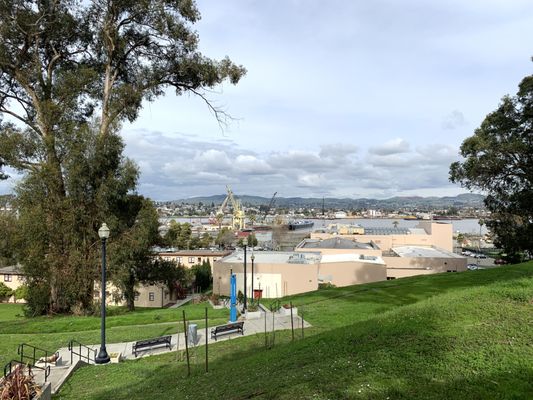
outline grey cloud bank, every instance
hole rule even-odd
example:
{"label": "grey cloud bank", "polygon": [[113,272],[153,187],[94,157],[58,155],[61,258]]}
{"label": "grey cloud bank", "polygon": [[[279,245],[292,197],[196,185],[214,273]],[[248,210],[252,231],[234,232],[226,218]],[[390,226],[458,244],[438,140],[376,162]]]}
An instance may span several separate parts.
{"label": "grey cloud bank", "polygon": [[403,151],[399,154],[374,155],[371,151],[358,152],[354,147],[334,153],[330,151],[335,145],[315,151],[291,150],[272,152],[253,152],[243,148],[234,142],[227,141],[222,145],[216,140],[210,141],[178,134],[169,136],[156,132],[129,131],[126,137],[128,143],[127,154],[141,165],[142,175],[139,189],[141,193],[150,193],[153,198],[161,200],[184,198],[196,195],[206,195],[223,193],[225,184],[231,184],[236,193],[269,196],[276,190],[281,195],[357,197],[370,196],[381,198],[398,193],[407,193],[412,190],[427,190],[431,193],[443,187],[447,188],[447,167],[455,159],[456,149],[440,144]]}

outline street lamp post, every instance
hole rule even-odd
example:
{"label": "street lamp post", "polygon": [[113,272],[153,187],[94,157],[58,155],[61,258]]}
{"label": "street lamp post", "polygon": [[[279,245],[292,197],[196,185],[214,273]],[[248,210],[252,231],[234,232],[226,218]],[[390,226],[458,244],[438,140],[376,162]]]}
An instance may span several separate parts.
{"label": "street lamp post", "polygon": [[243,242],[244,254],[244,292],[243,290],[244,297],[244,301],[243,310],[246,311],[247,307],[247,239],[245,238]]}
{"label": "street lamp post", "polygon": [[101,288],[101,344],[99,352],[95,360],[95,364],[104,364],[109,362],[110,358],[107,352],[105,343],[106,339],[105,329],[106,309],[106,241],[109,236],[110,230],[104,222],[98,231],[98,234],[102,243],[102,265]]}
{"label": "street lamp post", "polygon": [[254,291],[254,263],[255,257],[252,251],[251,260],[251,266],[252,270],[251,279],[252,279],[251,286],[251,296],[253,302],[255,300]]}

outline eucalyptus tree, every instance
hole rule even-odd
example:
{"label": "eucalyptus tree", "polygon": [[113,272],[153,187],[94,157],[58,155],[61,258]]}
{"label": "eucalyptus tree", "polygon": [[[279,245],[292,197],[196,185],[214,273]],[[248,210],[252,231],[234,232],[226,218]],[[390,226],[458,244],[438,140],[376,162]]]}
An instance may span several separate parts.
{"label": "eucalyptus tree", "polygon": [[[202,98],[221,123],[227,114],[211,105],[205,91],[227,81],[235,85],[245,73],[245,69],[228,59],[214,60],[203,55],[198,49],[199,38],[193,27],[201,16],[193,0],[162,1],[134,0],[53,1],[7,0],[0,3],[0,137],[0,168],[10,166],[26,176],[18,189],[21,220],[26,224],[22,230],[21,242],[27,246],[20,251],[20,259],[39,288],[39,293],[49,294],[48,311],[70,311],[75,304],[86,309],[92,297],[91,283],[96,271],[94,251],[99,223],[105,218],[115,235],[120,235],[121,198],[135,188],[138,173],[133,163],[122,156],[123,145],[118,133],[122,122],[136,120],[144,102],[150,102],[172,89],[176,95],[191,93]],[[39,227],[30,225],[31,217],[38,217]],[[66,288],[74,282],[84,290]],[[0,177],[5,178],[6,171],[2,168]]]}
{"label": "eucalyptus tree", "polygon": [[486,193],[485,204],[491,215],[484,221],[480,221],[480,231],[483,223],[496,235],[495,242],[513,256],[526,251],[533,255],[533,105],[533,74],[524,78],[520,84],[516,96],[505,96],[497,109],[488,115],[474,134],[462,143],[460,151],[465,160],[451,164],[450,179],[470,189],[477,189]]}

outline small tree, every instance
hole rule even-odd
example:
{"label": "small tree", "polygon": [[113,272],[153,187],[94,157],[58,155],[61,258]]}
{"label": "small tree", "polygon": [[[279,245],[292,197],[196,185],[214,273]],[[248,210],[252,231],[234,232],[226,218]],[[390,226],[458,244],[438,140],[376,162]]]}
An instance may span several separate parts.
{"label": "small tree", "polygon": [[0,282],[0,301],[3,301],[10,297],[13,293],[12,289],[5,285],[4,283]]}
{"label": "small tree", "polygon": [[192,269],[194,277],[195,286],[200,288],[201,291],[204,291],[210,288],[213,282],[211,267],[209,261],[205,261],[201,263],[203,264],[193,265]]}
{"label": "small tree", "polygon": [[232,231],[227,228],[222,228],[217,236],[216,240],[215,238],[215,243],[220,247],[224,248],[229,246],[233,243],[234,239],[234,235]]}
{"label": "small tree", "polygon": [[247,238],[247,242],[249,247],[254,247],[258,245],[258,241],[255,235],[255,234],[251,233]]}
{"label": "small tree", "polygon": [[210,246],[212,242],[212,238],[206,231],[201,237],[201,247],[206,248],[210,247]]}
{"label": "small tree", "polygon": [[21,285],[14,291],[15,299],[17,300],[24,299],[24,300],[28,299],[28,286],[26,285]]}

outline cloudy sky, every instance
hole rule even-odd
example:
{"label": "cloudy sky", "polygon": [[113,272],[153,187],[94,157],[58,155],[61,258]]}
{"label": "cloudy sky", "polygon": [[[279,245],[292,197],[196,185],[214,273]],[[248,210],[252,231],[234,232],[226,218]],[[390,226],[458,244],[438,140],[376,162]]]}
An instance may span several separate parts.
{"label": "cloudy sky", "polygon": [[248,73],[237,86],[226,85],[208,96],[214,104],[224,109],[235,118],[223,131],[201,99],[188,96],[177,98],[170,92],[166,97],[145,106],[140,118],[123,129],[127,155],[135,160],[141,168],[139,192],[159,201],[223,193],[226,183],[238,194],[270,196],[277,190],[279,196],[391,197],[397,195],[453,195],[465,191],[447,181],[449,164],[458,158],[458,146],[498,104],[503,95],[516,93],[517,85],[524,76],[532,73],[533,2],[529,0],[406,0],[344,1],[294,0],[197,0],[203,18],[197,25],[202,53],[218,59],[227,56],[247,68]]}

